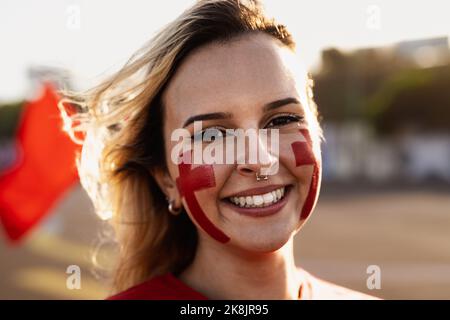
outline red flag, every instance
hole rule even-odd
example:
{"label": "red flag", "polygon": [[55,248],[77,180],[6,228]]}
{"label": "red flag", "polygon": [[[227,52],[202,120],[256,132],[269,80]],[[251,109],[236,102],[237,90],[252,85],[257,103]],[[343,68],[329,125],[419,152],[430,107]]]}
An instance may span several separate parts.
{"label": "red flag", "polygon": [[16,144],[20,151],[16,161],[9,170],[0,175],[0,219],[10,239],[16,241],[22,238],[27,231],[37,224],[40,219],[46,215],[55,203],[69,187],[73,185],[78,179],[75,163],[75,155],[79,148],[62,130],[63,125],[57,105],[59,98],[51,84],[46,84],[41,97],[36,100],[25,104],[16,137]]}

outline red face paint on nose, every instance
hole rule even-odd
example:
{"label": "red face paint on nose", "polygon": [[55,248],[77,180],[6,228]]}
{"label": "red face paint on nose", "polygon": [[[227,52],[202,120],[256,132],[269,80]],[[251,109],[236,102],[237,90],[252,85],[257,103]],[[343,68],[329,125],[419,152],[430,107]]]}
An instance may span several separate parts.
{"label": "red face paint on nose", "polygon": [[313,173],[309,190],[304,204],[300,215],[300,219],[306,219],[310,214],[312,210],[316,197],[318,189],[319,175],[319,164],[314,154],[312,147],[312,141],[308,129],[299,129],[300,133],[302,134],[306,141],[297,141],[291,144],[292,149],[295,157],[296,167],[307,165],[313,165]]}
{"label": "red face paint on nose", "polygon": [[[207,188],[215,187],[215,180],[214,171],[212,165],[202,165],[193,169],[191,164],[187,164],[182,161],[178,166],[180,176],[176,180],[177,187],[182,197],[184,197],[188,207],[192,215],[202,229],[219,242],[226,243],[231,239],[214,225],[208,218],[200,206],[195,195],[195,191]],[[189,155],[186,157],[182,157],[182,159],[190,159]]]}

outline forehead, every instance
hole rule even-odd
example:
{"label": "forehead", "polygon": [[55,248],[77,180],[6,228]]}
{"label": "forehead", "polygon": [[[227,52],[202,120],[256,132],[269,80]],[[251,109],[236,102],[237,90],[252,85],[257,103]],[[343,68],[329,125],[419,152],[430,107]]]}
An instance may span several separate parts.
{"label": "forehead", "polygon": [[287,95],[300,97],[296,89],[296,71],[293,67],[294,54],[287,48],[278,43],[276,39],[264,34],[251,34],[223,44],[210,44],[195,51],[189,55],[181,65],[169,84],[163,96],[167,117],[180,122],[193,115],[203,113],[223,111],[237,112],[236,110],[250,109],[278,99],[286,98]]}

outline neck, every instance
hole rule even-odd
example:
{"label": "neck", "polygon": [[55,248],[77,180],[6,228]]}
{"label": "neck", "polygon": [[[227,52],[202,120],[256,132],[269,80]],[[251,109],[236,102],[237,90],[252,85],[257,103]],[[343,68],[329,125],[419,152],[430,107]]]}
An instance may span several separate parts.
{"label": "neck", "polygon": [[179,275],[180,279],[188,285],[211,299],[253,299],[257,300],[262,299],[276,300],[281,299],[297,300],[301,281],[295,265],[292,238],[281,248],[275,251],[267,253],[249,253],[227,245],[220,244],[212,239],[200,239],[195,258],[191,265]]}

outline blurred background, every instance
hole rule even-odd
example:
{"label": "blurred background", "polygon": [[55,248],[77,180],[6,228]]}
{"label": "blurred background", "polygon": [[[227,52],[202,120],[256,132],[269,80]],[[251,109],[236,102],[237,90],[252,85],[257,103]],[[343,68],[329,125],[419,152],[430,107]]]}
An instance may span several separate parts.
{"label": "blurred background", "polygon": [[[287,25],[296,38],[299,50],[315,81],[315,97],[321,115],[326,141],[323,145],[324,172],[321,196],[313,216],[296,238],[296,262],[308,271],[329,281],[387,299],[450,299],[450,18],[450,4],[445,1],[382,1],[350,0],[344,1],[264,1],[268,13]],[[120,68],[130,55],[149,39],[156,31],[190,5],[194,1],[151,2],[147,1],[15,0],[0,1],[0,174],[9,172],[21,159],[21,125],[30,106],[26,101],[38,100],[45,81],[77,90],[86,89]],[[92,205],[77,181],[66,185],[44,217],[18,240],[11,240],[5,232],[0,232],[0,299],[103,299],[108,293],[108,281],[97,270],[92,260],[93,251],[99,246],[105,223],[95,215]],[[81,273],[81,289],[68,289],[68,266],[78,266]],[[371,289],[367,284],[370,266],[379,267],[381,288]],[[107,264],[112,249],[104,245],[99,264]],[[41,188],[45,188],[45,176],[32,182]],[[32,191],[26,191],[23,202],[37,194]]]}

